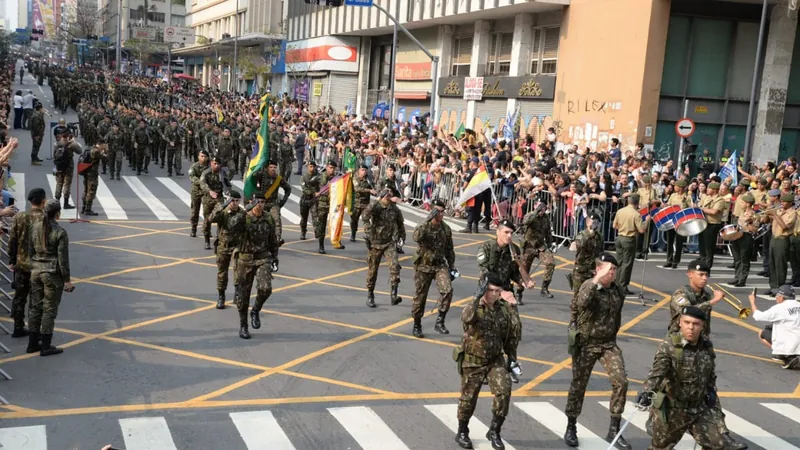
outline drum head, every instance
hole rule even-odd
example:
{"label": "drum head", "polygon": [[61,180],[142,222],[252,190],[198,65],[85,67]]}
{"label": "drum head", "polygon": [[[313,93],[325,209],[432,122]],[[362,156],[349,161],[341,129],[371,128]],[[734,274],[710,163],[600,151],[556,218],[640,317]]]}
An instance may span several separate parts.
{"label": "drum head", "polygon": [[707,222],[703,219],[691,219],[693,220],[686,221],[677,226],[676,231],[678,234],[684,237],[689,237],[697,235],[703,232],[707,227]]}

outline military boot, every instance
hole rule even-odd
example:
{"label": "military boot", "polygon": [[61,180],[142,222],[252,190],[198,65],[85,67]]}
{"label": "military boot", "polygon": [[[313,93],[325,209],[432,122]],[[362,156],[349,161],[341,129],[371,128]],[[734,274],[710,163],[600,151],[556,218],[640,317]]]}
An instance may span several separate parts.
{"label": "military boot", "polygon": [[11,336],[13,338],[27,337],[29,334],[28,330],[24,327],[24,320],[20,319],[15,319],[13,332]]}
{"label": "military boot", "polygon": [[564,437],[564,441],[567,446],[572,447],[578,447],[579,443],[577,435],[577,418],[568,418],[568,422],[566,430]]}
{"label": "military boot", "polygon": [[[611,417],[608,432],[606,437],[606,441],[610,443],[620,432],[620,427],[621,417]],[[619,449],[628,450],[632,448],[630,444],[620,435],[614,446]]]}
{"label": "military boot", "polygon": [[69,203],[69,196],[67,195],[64,196],[63,207],[65,209],[75,209],[75,207]]}
{"label": "military boot", "polygon": [[240,324],[239,337],[246,340],[251,338],[250,334],[249,334],[246,314],[246,310],[244,311],[240,311]]}
{"label": "military boot", "polygon": [[351,234],[350,241],[352,242],[356,242],[356,231],[354,228],[352,231],[351,229]]}
{"label": "military boot", "polygon": [[88,201],[85,206],[85,210],[83,214],[89,216],[96,216],[99,214],[92,210],[93,201]]}
{"label": "military boot", "polygon": [[218,300],[216,305],[216,309],[225,309],[225,303],[226,299],[225,290],[223,289],[219,289],[218,292]]}
{"label": "military boot", "polygon": [[324,245],[324,237],[322,237],[318,239],[319,243],[319,248],[318,253],[321,254],[326,254],[325,248]]}
{"label": "military boot", "polygon": [[42,334],[41,336],[42,340],[40,354],[40,356],[49,356],[58,354],[63,353],[63,349],[52,346],[51,341],[52,343],[52,334]]}
{"label": "military boot", "polygon": [[479,232],[479,224],[477,223],[476,222],[473,226],[473,233],[478,234]]}
{"label": "military boot", "polygon": [[259,311],[252,309],[250,312],[251,325],[253,329],[260,329],[261,325],[260,317],[259,315]]}
{"label": "military boot", "polygon": [[300,240],[306,240],[306,235],[307,233],[305,229],[301,229],[301,233]]}
{"label": "military boot", "polygon": [[210,242],[210,236],[206,235],[205,237],[204,235],[204,249],[207,250],[211,250],[212,248]]}
{"label": "military boot", "polygon": [[723,433],[723,441],[725,442],[726,448],[734,450],[746,450],[748,447],[748,445],[739,442],[735,440],[731,437],[729,433]]}
{"label": "military boot", "polygon": [[554,298],[554,297],[549,291],[549,286],[551,282],[550,280],[543,282],[542,287],[540,293],[542,297],[549,298]]}
{"label": "military boot", "polygon": [[376,306],[374,298],[374,294],[373,290],[369,290],[368,293],[367,303],[366,301],[367,306],[371,308],[375,308]]}
{"label": "military boot", "polygon": [[500,434],[501,428],[505,418],[494,415],[488,431],[486,437],[490,442],[493,449],[498,450],[504,450],[505,446],[501,438]]}
{"label": "military boot", "polygon": [[396,305],[402,302],[402,298],[398,295],[398,284],[396,283],[391,286],[391,290],[390,301],[392,306]]}
{"label": "military boot", "polygon": [[440,312],[439,311],[438,317],[437,317],[434,329],[440,334],[444,335],[449,334],[449,330],[445,327],[445,321],[446,313]]}
{"label": "military boot", "polygon": [[194,223],[191,227],[190,237],[194,238],[195,237],[197,236],[197,225],[195,224]]}
{"label": "military boot", "polygon": [[28,336],[29,338],[29,342],[25,353],[33,353],[41,351],[40,336],[41,336],[39,332],[30,331]]}
{"label": "military boot", "polygon": [[473,449],[473,445],[471,440],[469,437],[468,420],[459,420],[458,430],[455,437],[455,441],[461,448],[466,449]]}
{"label": "military boot", "polygon": [[514,294],[516,300],[518,305],[520,306],[524,305],[523,300],[523,291],[521,288],[517,288],[513,290]]}
{"label": "military boot", "polygon": [[414,324],[412,330],[412,335],[415,337],[419,338],[423,338],[424,336],[422,332],[421,323],[421,318],[414,318]]}

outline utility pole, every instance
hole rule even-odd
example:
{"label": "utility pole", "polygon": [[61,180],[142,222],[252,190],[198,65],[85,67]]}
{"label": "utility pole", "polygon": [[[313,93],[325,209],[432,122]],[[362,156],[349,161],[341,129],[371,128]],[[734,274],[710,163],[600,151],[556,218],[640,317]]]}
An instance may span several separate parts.
{"label": "utility pole", "polygon": [[122,4],[122,0],[117,0],[117,12],[116,35],[116,63],[117,73],[121,74],[122,72],[121,57],[122,59],[121,42],[121,28]]}
{"label": "utility pole", "polygon": [[[170,94],[170,107],[172,103],[172,97],[171,93],[172,89],[172,81],[171,60],[172,56],[171,51],[172,42],[166,42],[168,53],[167,72],[168,82],[168,86]],[[171,22],[172,6],[172,0],[167,0],[168,4],[168,26],[172,26]]]}
{"label": "utility pole", "polygon": [[[240,33],[239,18],[238,9],[239,11],[239,0],[236,0],[235,15],[235,26],[234,49],[234,55],[232,73],[233,80],[234,86],[234,92],[238,92],[238,38]],[[230,82],[229,87],[230,89]]]}

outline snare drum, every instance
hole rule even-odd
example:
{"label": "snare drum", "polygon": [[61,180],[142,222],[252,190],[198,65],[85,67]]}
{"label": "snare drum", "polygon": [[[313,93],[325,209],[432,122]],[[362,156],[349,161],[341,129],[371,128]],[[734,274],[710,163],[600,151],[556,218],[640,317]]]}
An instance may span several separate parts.
{"label": "snare drum", "polygon": [[680,206],[675,205],[671,205],[663,208],[654,215],[653,219],[658,230],[661,231],[666,231],[671,230],[675,227],[674,220],[675,214],[681,210]]}
{"label": "snare drum", "polygon": [[703,211],[699,208],[694,207],[690,208],[686,208],[676,213],[674,219],[675,229],[678,234],[685,237],[695,236],[701,233],[706,229],[708,224],[706,220]]}
{"label": "snare drum", "polygon": [[639,211],[642,221],[646,221],[647,219],[648,214],[652,217],[658,209],[655,207],[651,207],[648,212],[648,207],[644,207],[639,210]]}
{"label": "snare drum", "polygon": [[743,232],[738,225],[732,224],[724,226],[719,233],[721,239],[725,241],[734,241],[739,239],[743,236]]}

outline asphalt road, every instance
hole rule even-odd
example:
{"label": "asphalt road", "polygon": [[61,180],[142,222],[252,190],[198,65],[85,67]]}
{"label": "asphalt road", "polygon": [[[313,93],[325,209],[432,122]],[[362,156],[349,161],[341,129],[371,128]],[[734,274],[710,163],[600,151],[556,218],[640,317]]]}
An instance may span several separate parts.
{"label": "asphalt road", "polygon": [[[454,305],[447,322],[452,334],[441,336],[433,332],[433,302],[423,323],[427,339],[412,338],[410,312],[413,281],[410,238],[402,264],[401,305],[389,306],[388,267],[380,268],[376,310],[365,307],[366,250],[361,240],[321,257],[313,240],[299,241],[299,227],[284,213],[284,239],[273,293],[262,314],[262,327],[249,342],[238,339],[238,317],[234,309],[214,310],[216,272],[213,253],[202,249],[202,240],[188,238],[187,208],[172,190],[156,191],[159,175],[153,171],[141,180],[176,218],[161,221],[125,180],[110,188],[128,218],[109,221],[108,209],[93,223],[63,223],[69,234],[75,293],[63,295],[54,342],[66,350],[63,355],[47,358],[24,354],[25,342],[2,335],[0,339],[13,353],[0,357],[0,367],[15,379],[0,382],[0,393],[11,405],[0,406],[0,445],[3,450],[98,449],[107,442],[128,450],[215,449],[456,449],[453,439],[459,380],[450,353],[461,338],[459,313],[475,288],[478,272],[474,257],[479,244],[491,235],[454,234],[458,266],[464,276],[454,283]],[[800,389],[798,372],[782,370],[754,335],[760,327],[751,319],[740,321],[731,307],[723,303],[715,309],[713,340],[717,351],[718,385],[731,429],[755,448],[800,449]],[[570,268],[571,254],[561,249],[550,300],[528,291],[521,311],[524,329],[519,354],[524,373],[513,394],[511,410],[502,434],[511,449],[561,448],[565,419],[562,413],[571,374],[565,346],[570,295],[564,276]],[[667,294],[686,282],[683,271],[656,268],[658,255],[650,263],[637,262],[633,270],[638,286],[644,266],[645,305],[633,297],[625,305],[620,343],[625,355],[631,400],[645,378],[668,321]],[[583,449],[605,449],[609,384],[600,365],[590,381],[579,432]],[[45,184],[51,166],[29,166],[30,135],[14,132],[23,142],[12,164],[14,176],[25,174],[25,190]],[[492,418],[487,388],[470,429],[477,448],[488,448],[482,433]],[[649,444],[643,428],[645,413],[637,412],[625,434],[636,449]],[[712,281],[726,282],[731,272],[720,268]],[[408,212],[409,232],[422,218]],[[760,307],[767,308],[771,300],[758,299]],[[174,179],[186,190],[189,180]],[[299,214],[293,201],[287,211]],[[43,87],[46,106],[49,90]]]}

